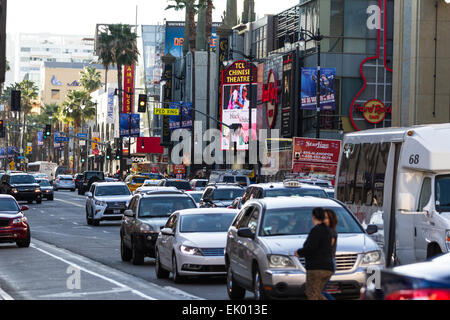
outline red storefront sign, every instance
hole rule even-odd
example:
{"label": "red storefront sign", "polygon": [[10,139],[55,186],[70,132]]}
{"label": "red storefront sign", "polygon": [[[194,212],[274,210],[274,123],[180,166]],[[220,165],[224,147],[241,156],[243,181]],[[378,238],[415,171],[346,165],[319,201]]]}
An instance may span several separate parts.
{"label": "red storefront sign", "polygon": [[324,173],[335,175],[336,174],[341,148],[341,141],[337,140],[314,139],[306,138],[294,138],[293,151],[293,173],[307,172]]}
{"label": "red storefront sign", "polygon": [[273,129],[275,125],[276,116],[278,111],[278,85],[276,76],[273,70],[270,70],[267,82],[263,89],[262,100],[263,103],[266,103],[266,121],[269,128]]}
{"label": "red storefront sign", "polygon": [[124,78],[123,91],[124,89],[123,98],[123,113],[133,113],[133,102],[134,86],[134,82],[135,66],[134,64],[131,66],[124,66]]}
{"label": "red storefront sign", "polygon": [[138,154],[163,154],[164,152],[164,148],[160,145],[161,143],[161,138],[159,137],[138,137],[137,139],[136,152]]}
{"label": "red storefront sign", "polygon": [[174,165],[174,169],[173,167],[174,174],[180,174],[182,175],[186,173],[186,167],[183,165]]}

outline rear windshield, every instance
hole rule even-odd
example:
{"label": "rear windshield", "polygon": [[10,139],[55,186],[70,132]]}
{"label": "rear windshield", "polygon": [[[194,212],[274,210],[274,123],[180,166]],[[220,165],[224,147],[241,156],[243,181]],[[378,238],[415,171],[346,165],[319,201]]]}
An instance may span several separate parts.
{"label": "rear windshield", "polygon": [[192,193],[194,194],[190,193],[192,194],[188,194],[193,197],[197,204],[198,203],[199,203],[202,197],[202,193]]}
{"label": "rear windshield", "polygon": [[221,190],[216,190],[214,191],[213,200],[218,200],[216,201],[225,200],[233,200],[237,198],[238,197],[242,197],[245,191],[244,189],[223,189]]}
{"label": "rear windshield", "polygon": [[239,176],[237,177],[236,178],[236,182],[242,185],[247,185],[247,178],[242,176],[241,177]]}
{"label": "rear windshield", "polygon": [[285,197],[283,196],[290,197],[300,196],[302,197],[307,196],[311,196],[321,198],[328,198],[328,196],[324,190],[313,189],[297,188],[284,188],[280,189],[275,189],[267,190],[265,193],[265,197]]}
{"label": "rear windshield", "polygon": [[162,217],[169,217],[173,212],[186,209],[197,208],[196,204],[195,204],[191,198],[185,197],[163,197],[159,198],[155,197],[145,198],[140,201],[139,212],[139,217],[143,218]]}
{"label": "rear windshield", "polygon": [[199,188],[206,187],[208,185],[208,181],[197,181],[195,185],[195,187],[198,187],[196,188],[201,187]]}
{"label": "rear windshield", "polygon": [[18,175],[16,176],[11,176],[10,181],[11,184],[29,184],[36,183],[36,181],[34,177],[30,175]]}
{"label": "rear windshield", "polygon": [[223,178],[223,182],[228,183],[235,183],[235,177],[233,176],[224,176]]}
{"label": "rear windshield", "polygon": [[95,191],[95,196],[126,196],[131,195],[129,188],[126,186],[100,186],[102,187],[97,187]]}
{"label": "rear windshield", "polygon": [[183,233],[196,233],[227,232],[235,216],[236,215],[230,214],[205,214],[199,215],[186,215],[181,217],[180,232]]}
{"label": "rear windshield", "polygon": [[165,185],[167,187],[175,187],[180,190],[191,190],[192,188],[189,182],[187,181],[167,181]]}
{"label": "rear windshield", "polygon": [[69,176],[63,176],[58,178],[62,181],[73,181],[73,178]]}
{"label": "rear windshield", "polygon": [[143,184],[147,179],[146,177],[144,178],[135,177],[133,178],[132,179],[132,183]]}
{"label": "rear windshield", "polygon": [[104,180],[104,174],[102,173],[89,172],[91,173],[86,173],[86,180],[89,180],[94,177],[98,177],[100,180]]}
{"label": "rear windshield", "polygon": [[19,208],[16,202],[12,199],[0,199],[0,212],[7,211],[9,211],[17,213],[19,210]]}
{"label": "rear windshield", "polygon": [[43,180],[39,182],[40,186],[43,187],[49,187],[51,186],[49,182],[50,181],[44,180]]}

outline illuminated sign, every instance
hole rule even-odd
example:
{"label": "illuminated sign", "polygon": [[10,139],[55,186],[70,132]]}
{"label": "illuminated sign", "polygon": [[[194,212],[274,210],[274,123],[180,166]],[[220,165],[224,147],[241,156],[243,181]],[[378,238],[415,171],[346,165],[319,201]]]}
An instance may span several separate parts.
{"label": "illuminated sign", "polygon": [[278,85],[276,76],[273,70],[271,69],[268,77],[267,84],[264,86],[262,96],[262,102],[266,104],[266,118],[267,124],[270,128],[274,129],[277,112],[279,100],[278,99]]}

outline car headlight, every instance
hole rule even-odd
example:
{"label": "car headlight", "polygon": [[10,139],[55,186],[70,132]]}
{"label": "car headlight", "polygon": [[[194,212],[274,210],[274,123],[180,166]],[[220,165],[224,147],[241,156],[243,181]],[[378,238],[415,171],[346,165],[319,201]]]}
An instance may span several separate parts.
{"label": "car headlight", "polygon": [[10,190],[13,192],[11,193],[17,194],[19,191],[18,190],[14,188],[15,189]]}
{"label": "car headlight", "polygon": [[450,252],[450,230],[447,230],[446,235],[446,246],[448,251]]}
{"label": "car headlight", "polygon": [[363,266],[371,265],[374,264],[378,264],[381,262],[381,258],[382,256],[380,251],[371,251],[373,252],[366,253],[363,258],[361,264]]}
{"label": "car headlight", "polygon": [[180,250],[183,254],[190,255],[196,255],[201,256],[202,254],[200,250],[200,249],[193,247],[182,245],[179,246]]}
{"label": "car headlight", "polygon": [[35,191],[36,193],[40,193],[41,191],[41,189],[40,188],[36,188]]}
{"label": "car headlight", "polygon": [[290,258],[291,257],[280,255],[270,255],[268,256],[269,262],[269,267],[272,268],[295,268],[295,266]]}
{"label": "car headlight", "polygon": [[95,205],[99,206],[103,206],[102,207],[107,205],[106,202],[101,201],[97,200],[95,200]]}
{"label": "car headlight", "polygon": [[13,224],[16,225],[17,225],[27,222],[27,218],[25,217],[21,217],[23,218],[18,218],[13,220]]}
{"label": "car headlight", "polygon": [[150,225],[146,224],[141,224],[139,228],[140,233],[148,233],[153,232],[153,228]]}

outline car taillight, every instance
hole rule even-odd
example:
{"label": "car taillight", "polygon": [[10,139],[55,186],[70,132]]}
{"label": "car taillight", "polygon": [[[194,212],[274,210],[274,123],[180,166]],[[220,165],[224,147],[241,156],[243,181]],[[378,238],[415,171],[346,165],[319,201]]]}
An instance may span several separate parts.
{"label": "car taillight", "polygon": [[442,289],[418,289],[414,290],[404,290],[392,293],[387,296],[385,300],[450,300],[450,290]]}

